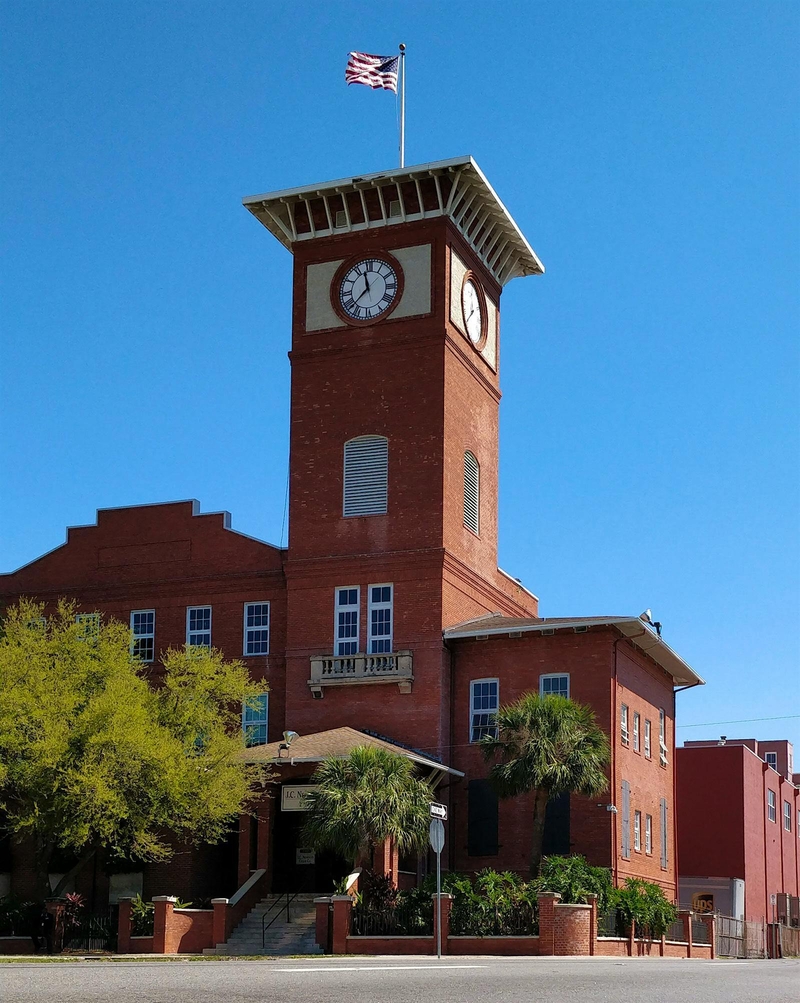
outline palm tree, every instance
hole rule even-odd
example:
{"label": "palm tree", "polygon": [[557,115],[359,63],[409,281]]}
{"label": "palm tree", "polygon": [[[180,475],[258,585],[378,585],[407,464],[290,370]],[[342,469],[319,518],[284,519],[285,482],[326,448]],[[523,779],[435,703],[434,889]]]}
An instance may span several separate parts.
{"label": "palm tree", "polygon": [[421,852],[427,847],[431,803],[434,799],[432,785],[414,774],[414,765],[408,758],[380,748],[361,746],[353,749],[345,759],[329,757],[316,769],[312,779],[318,788],[309,795],[309,810],[303,833],[304,839],[317,850],[333,850],[359,866],[367,860],[373,847],[379,846],[388,838],[392,838],[400,852]]}
{"label": "palm tree", "polygon": [[530,870],[532,878],[538,875],[541,863],[546,808],[550,798],[569,792],[595,797],[609,788],[605,768],[610,760],[609,739],[598,725],[590,707],[560,696],[541,696],[529,692],[514,703],[499,709],[496,717],[497,737],[487,736],[481,742],[486,762],[500,758],[490,771],[490,779],[500,797],[513,797],[529,793],[534,793]]}

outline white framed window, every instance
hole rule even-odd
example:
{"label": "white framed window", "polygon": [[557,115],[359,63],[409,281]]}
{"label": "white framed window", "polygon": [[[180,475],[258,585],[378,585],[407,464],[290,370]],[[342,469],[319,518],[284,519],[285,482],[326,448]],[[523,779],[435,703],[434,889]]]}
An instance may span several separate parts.
{"label": "white framed window", "polygon": [[154,658],[155,610],[135,610],[130,613],[130,624],[132,635],[131,649],[133,656],[144,662],[152,662]]}
{"label": "white framed window", "polygon": [[633,717],[633,749],[636,753],[640,751],[640,715],[638,712],[634,712]]}
{"label": "white framed window", "polygon": [[798,809],[797,816],[797,830],[798,838],[800,838],[800,809]]}
{"label": "white framed window", "polygon": [[243,653],[246,656],[269,654],[270,602],[263,601],[244,603],[244,630]]}
{"label": "white framed window", "polygon": [[92,613],[82,613],[76,615],[75,621],[79,628],[79,636],[84,639],[91,640],[98,639],[100,626],[100,614],[96,612]]}
{"label": "white framed window", "polygon": [[480,523],[480,510],[479,506],[480,490],[480,468],[476,456],[470,451],[465,451],[464,458],[464,526],[479,535]]}
{"label": "white framed window", "polygon": [[634,850],[641,853],[641,827],[642,815],[641,811],[637,810],[634,813]]}
{"label": "white framed window", "polygon": [[622,704],[621,707],[621,741],[624,746],[628,746],[629,744],[628,709],[628,705]]}
{"label": "white framed window", "polygon": [[773,752],[767,752],[765,755],[765,761],[767,765],[777,772],[777,753]]}
{"label": "white framed window", "polygon": [[648,813],[645,818],[645,851],[647,855],[652,855],[652,816]]}
{"label": "white framed window", "polygon": [[343,517],[386,514],[388,505],[388,438],[371,434],[349,440],[344,446]]}
{"label": "white framed window", "polygon": [[359,648],[360,591],[359,586],[338,587],[335,591],[335,654],[339,656],[356,654]]}
{"label": "white framed window", "polygon": [[267,744],[268,728],[268,693],[264,693],[257,696],[251,704],[244,707],[243,712],[242,724],[245,742],[248,747]]}
{"label": "white framed window", "polygon": [[666,869],[668,865],[668,808],[666,798],[661,798],[660,803],[661,841],[661,867]]}
{"label": "white framed window", "polygon": [[646,758],[651,758],[651,722],[649,719],[645,719],[644,726],[644,754]]}
{"label": "white framed window", "polygon": [[208,606],[201,607],[187,607],[187,621],[186,644],[190,646],[211,648],[211,631],[212,607]]}
{"label": "white framed window", "polygon": [[45,633],[47,626],[47,618],[44,616],[40,616],[29,619],[27,622],[28,629],[41,633]]}
{"label": "white framed window", "polygon": [[665,711],[659,708],[659,760],[661,766],[666,767],[668,763],[667,756],[665,717]]}
{"label": "white framed window", "polygon": [[499,679],[481,679],[472,681],[470,685],[470,743],[477,742],[487,736],[497,738],[496,716],[499,705]]}
{"label": "white framed window", "polygon": [[368,585],[369,594],[368,607],[368,651],[372,654],[392,652],[393,591],[393,584]]}
{"label": "white framed window", "polygon": [[539,676],[540,696],[549,696],[551,695],[569,698],[569,688],[570,679],[569,674],[548,674]]}
{"label": "white framed window", "polygon": [[767,800],[768,820],[771,822],[776,822],[777,815],[776,812],[776,795],[774,791],[768,789],[767,794]]}
{"label": "white framed window", "polygon": [[791,832],[792,826],[792,807],[790,802],[784,800],[783,807],[784,829],[787,831]]}

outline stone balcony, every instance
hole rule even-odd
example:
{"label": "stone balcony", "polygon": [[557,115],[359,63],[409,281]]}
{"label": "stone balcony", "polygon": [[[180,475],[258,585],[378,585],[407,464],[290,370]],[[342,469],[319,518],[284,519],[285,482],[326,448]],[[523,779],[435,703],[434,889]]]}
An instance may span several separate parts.
{"label": "stone balcony", "polygon": [[311,676],[309,686],[314,697],[322,699],[324,687],[360,684],[369,684],[396,683],[401,693],[411,693],[413,679],[413,657],[411,651],[399,651],[394,653],[374,654],[366,654],[360,653],[344,656],[323,655],[310,657]]}

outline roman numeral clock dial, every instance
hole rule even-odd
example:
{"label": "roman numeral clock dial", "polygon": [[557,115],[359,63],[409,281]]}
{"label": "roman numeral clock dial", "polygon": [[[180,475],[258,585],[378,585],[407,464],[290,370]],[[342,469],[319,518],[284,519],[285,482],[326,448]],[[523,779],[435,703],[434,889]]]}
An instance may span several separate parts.
{"label": "roman numeral clock dial", "polygon": [[399,266],[396,267],[384,258],[363,258],[347,268],[332,291],[336,297],[336,304],[346,320],[362,324],[373,322],[387,315],[397,303],[400,290]]}

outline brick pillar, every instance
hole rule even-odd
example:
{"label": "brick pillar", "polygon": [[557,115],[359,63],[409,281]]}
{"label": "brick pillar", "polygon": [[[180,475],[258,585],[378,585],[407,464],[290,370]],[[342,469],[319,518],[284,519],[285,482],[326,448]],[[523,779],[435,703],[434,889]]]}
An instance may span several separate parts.
{"label": "brick pillar", "polygon": [[390,881],[393,888],[398,888],[399,854],[395,841],[388,837],[380,846],[374,848],[373,855],[373,871],[385,877]]}
{"label": "brick pillar", "polygon": [[122,954],[130,953],[132,900],[129,897],[125,898],[120,898],[118,902],[118,942],[117,953]]}
{"label": "brick pillar", "polygon": [[250,876],[250,816],[244,813],[239,815],[238,844],[238,860],[237,875],[238,887],[240,887],[247,881]]}
{"label": "brick pillar", "polygon": [[211,902],[213,910],[213,918],[212,933],[213,947],[227,942],[228,932],[228,923],[229,901],[227,898],[213,898]]}
{"label": "brick pillar", "polygon": [[662,933],[660,940],[660,948],[659,952],[661,957],[664,957],[665,955],[666,935]]}
{"label": "brick pillar", "polygon": [[[442,927],[441,932],[442,956],[448,954],[448,939],[450,935],[450,917],[453,898],[452,894],[446,893],[442,893],[441,898],[441,919]],[[433,953],[437,953],[438,935],[437,931],[438,919],[437,896],[434,892],[432,896],[434,924]]]}
{"label": "brick pillar", "polygon": [[631,958],[636,954],[636,924],[634,919],[631,919],[631,923],[630,928],[628,942],[628,954]]}
{"label": "brick pillar", "polygon": [[691,910],[683,914],[684,934],[687,945],[687,958],[691,958],[693,956],[692,947],[692,920],[694,915]]}
{"label": "brick pillar", "polygon": [[315,930],[316,935],[315,938],[316,943],[325,953],[329,953],[331,949],[330,938],[330,928],[331,896],[325,896],[313,899],[316,911]]}
{"label": "brick pillar", "polygon": [[168,942],[168,933],[174,909],[174,905],[177,899],[170,896],[154,896],[152,900],[154,905],[154,920],[153,953],[158,954],[175,953],[170,951],[170,946]]}
{"label": "brick pillar", "polygon": [[256,852],[258,869],[268,869],[270,861],[270,847],[271,813],[272,799],[264,797],[256,807],[258,823],[257,828],[257,845]]}
{"label": "brick pillar", "polygon": [[586,896],[588,904],[591,906],[589,951],[590,956],[596,955],[596,949],[598,933],[598,919],[597,894],[590,894]]}
{"label": "brick pillar", "polygon": [[708,930],[708,939],[710,946],[710,957],[712,960],[716,958],[716,917],[713,913],[703,915],[701,918]]}
{"label": "brick pillar", "polygon": [[347,955],[347,938],[350,933],[351,925],[351,916],[353,901],[350,895],[333,895],[331,899],[333,909],[332,916],[332,954],[337,955]]}
{"label": "brick pillar", "polygon": [[542,892],[538,897],[539,921],[539,955],[551,956],[554,954],[554,905],[561,900],[560,894],[551,892]]}
{"label": "brick pillar", "polygon": [[51,930],[50,947],[50,953],[55,954],[59,953],[63,950],[65,930],[65,907],[66,903],[64,899],[59,898],[46,900],[45,905],[46,910],[50,917]]}

